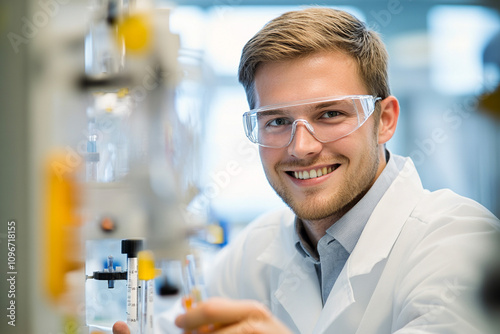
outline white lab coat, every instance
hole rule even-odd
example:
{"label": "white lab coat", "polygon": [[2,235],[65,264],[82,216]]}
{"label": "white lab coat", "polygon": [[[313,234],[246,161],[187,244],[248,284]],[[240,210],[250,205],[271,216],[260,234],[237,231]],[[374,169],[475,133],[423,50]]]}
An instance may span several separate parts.
{"label": "white lab coat", "polygon": [[294,215],[287,210],[264,215],[251,224],[220,254],[208,279],[209,294],[237,299],[254,299],[265,303],[276,316],[296,333],[380,334],[387,333],[465,333],[487,333],[492,330],[483,325],[482,313],[477,300],[477,291],[499,230],[499,222],[491,213],[474,201],[461,197],[448,190],[432,192],[424,190],[412,161],[407,159],[405,166],[373,211],[357,244],[333,287],[326,303],[323,308],[317,275],[312,264],[304,259],[296,250],[293,243]]}

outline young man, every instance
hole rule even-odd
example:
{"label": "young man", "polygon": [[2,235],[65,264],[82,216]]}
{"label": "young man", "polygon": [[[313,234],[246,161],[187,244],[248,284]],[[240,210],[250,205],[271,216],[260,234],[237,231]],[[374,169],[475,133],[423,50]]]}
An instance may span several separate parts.
{"label": "young man", "polygon": [[218,333],[485,333],[489,330],[482,321],[477,294],[488,258],[498,235],[498,220],[479,204],[446,190],[431,193],[423,189],[412,161],[387,152],[384,144],[394,135],[399,113],[397,98],[390,95],[387,77],[387,54],[379,37],[351,15],[339,10],[312,8],[282,15],[268,24],[249,41],[243,50],[239,72],[239,80],[245,87],[251,111],[245,114],[245,129],[250,140],[260,145],[260,155],[268,181],[291,209],[264,215],[251,224],[218,257],[208,284],[210,295],[223,298],[211,299],[176,319],[176,325],[188,331],[214,323]]}

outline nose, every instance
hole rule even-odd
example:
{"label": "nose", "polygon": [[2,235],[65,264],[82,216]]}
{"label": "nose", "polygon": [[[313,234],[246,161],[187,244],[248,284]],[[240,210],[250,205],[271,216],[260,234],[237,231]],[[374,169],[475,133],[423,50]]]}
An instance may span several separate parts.
{"label": "nose", "polygon": [[314,155],[318,153],[322,150],[322,143],[316,139],[313,135],[313,130],[311,125],[303,121],[297,122],[295,125],[295,131],[293,135],[292,139],[288,147],[288,153],[296,158],[301,159]]}

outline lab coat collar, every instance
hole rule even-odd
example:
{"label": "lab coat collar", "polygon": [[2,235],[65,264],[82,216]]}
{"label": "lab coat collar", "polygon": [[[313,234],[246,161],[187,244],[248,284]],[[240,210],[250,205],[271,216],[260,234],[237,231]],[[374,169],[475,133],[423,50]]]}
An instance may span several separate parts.
{"label": "lab coat collar", "polygon": [[[277,288],[274,293],[274,301],[280,304],[289,315],[300,332],[301,333],[311,333],[322,310],[322,302],[319,284],[314,266],[312,262],[307,260],[298,253],[295,247],[293,238],[291,236],[294,232],[294,216],[293,213],[282,216],[280,227],[280,231],[275,238],[260,255],[257,260],[273,266],[281,271]],[[306,304],[308,309],[306,318],[304,315],[304,308]]]}
{"label": "lab coat collar", "polygon": [[293,225],[295,216],[291,210],[286,210],[281,217],[280,226],[279,230],[275,237],[263,251],[259,256],[258,260],[282,270],[284,270],[296,252],[293,239],[285,237],[291,233],[290,229],[293,229]]}
{"label": "lab coat collar", "polygon": [[[326,332],[329,326],[336,321],[344,321],[349,318],[348,314],[340,315],[351,305],[356,301],[355,291],[361,291],[365,294],[372,294],[367,289],[373,291],[382,271],[382,267],[375,268],[377,264],[383,265],[396,241],[405,223],[424,192],[420,179],[411,159],[407,158],[402,170],[382,198],[370,217],[363,231],[357,244],[333,287],[314,332],[321,333]],[[335,326],[338,328],[343,326]]]}
{"label": "lab coat collar", "polygon": [[[398,176],[391,185],[374,210],[368,221],[352,254],[351,253],[350,264],[347,268],[349,277],[370,273],[375,264],[387,258],[394,244],[402,229],[405,222],[424,193],[421,182],[411,158],[405,158],[406,162]],[[395,158],[404,159],[395,155]]]}

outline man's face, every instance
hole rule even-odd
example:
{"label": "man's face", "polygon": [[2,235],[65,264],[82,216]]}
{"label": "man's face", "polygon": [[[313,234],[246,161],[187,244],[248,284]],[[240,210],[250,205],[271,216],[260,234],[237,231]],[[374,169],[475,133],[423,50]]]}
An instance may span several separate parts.
{"label": "man's face", "polygon": [[[379,164],[384,151],[378,143],[374,116],[372,115],[359,129],[347,136],[331,143],[320,143],[308,132],[303,123],[298,123],[295,135],[289,146],[280,149],[260,147],[260,154],[266,176],[271,185],[281,198],[290,206],[297,216],[304,220],[316,220],[343,214],[363,196],[381,172],[385,164]],[[367,90],[358,73],[356,62],[351,57],[339,52],[320,52],[302,59],[262,64],[256,74],[255,81],[256,107],[307,99],[341,95],[368,95]],[[317,178],[297,179],[294,172],[317,170],[323,170],[332,171]],[[307,108],[299,117],[308,119]]]}

